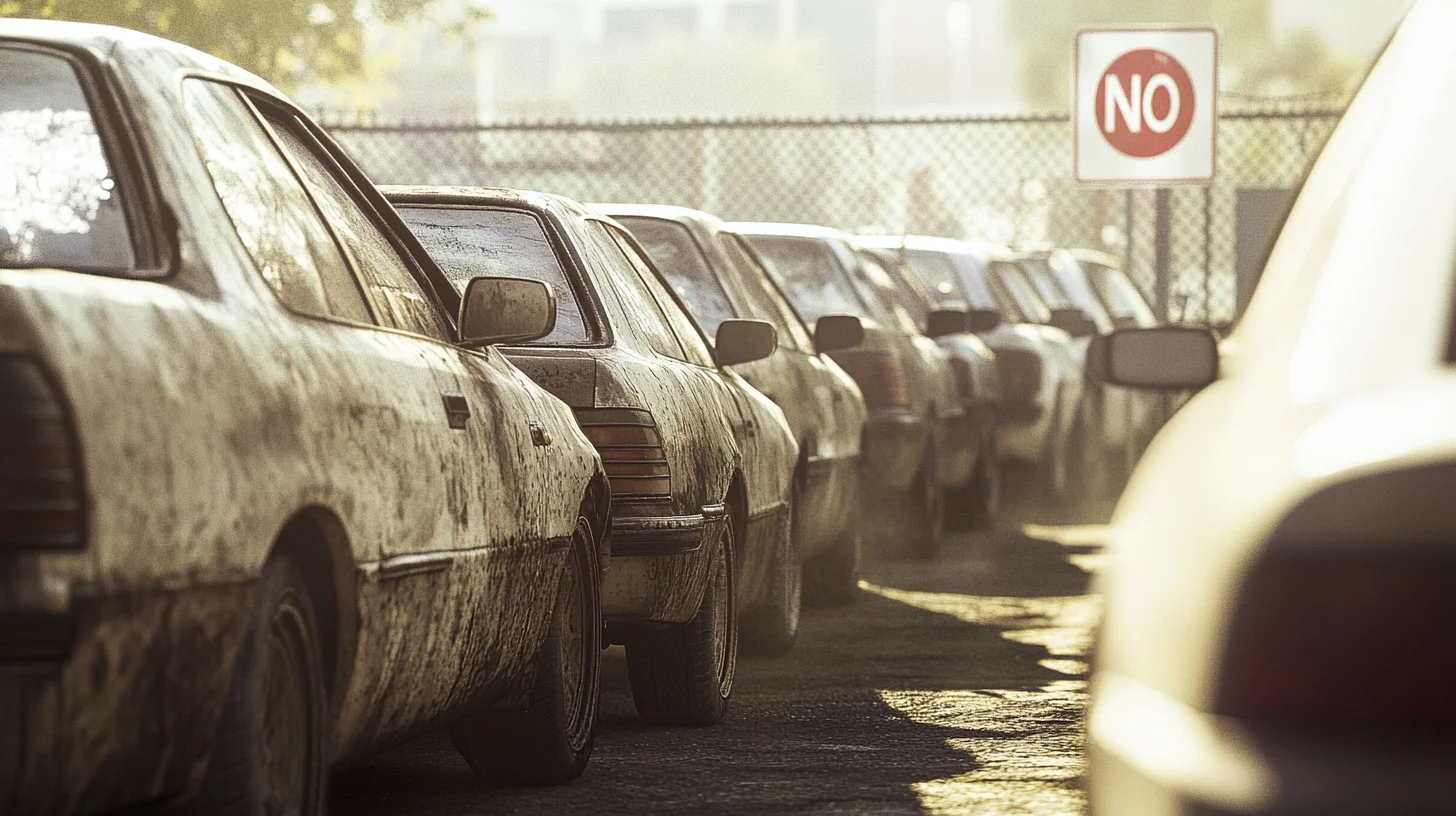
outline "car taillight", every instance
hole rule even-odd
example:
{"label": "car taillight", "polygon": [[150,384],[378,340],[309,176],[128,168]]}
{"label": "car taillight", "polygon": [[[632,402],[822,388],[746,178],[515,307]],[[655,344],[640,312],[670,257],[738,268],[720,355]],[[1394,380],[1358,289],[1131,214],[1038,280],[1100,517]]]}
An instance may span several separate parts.
{"label": "car taillight", "polygon": [[836,357],[836,362],[854,379],[861,389],[867,408],[885,408],[906,407],[910,405],[908,382],[901,361],[893,353],[876,351],[847,352]]}
{"label": "car taillight", "polygon": [[958,394],[964,404],[970,402],[976,397],[975,378],[971,363],[965,359],[952,357],[950,362]]}
{"label": "car taillight", "polygon": [[1007,404],[1022,405],[1034,402],[1041,388],[1042,382],[1042,359],[1036,352],[1024,349],[996,350],[996,359],[1001,398]]}
{"label": "car taillight", "polygon": [[1261,724],[1324,728],[1456,731],[1456,562],[1441,563],[1346,561],[1326,564],[1289,560],[1262,564],[1251,576],[1237,612],[1226,655],[1218,707],[1220,714]]}
{"label": "car taillight", "polygon": [[78,450],[69,414],[54,386],[34,360],[16,356],[0,356],[0,549],[62,549],[82,547],[85,536],[85,518]]}
{"label": "car taillight", "polygon": [[621,499],[665,499],[671,496],[671,473],[658,430],[650,413],[632,409],[581,409],[576,412],[576,418],[584,433],[597,449],[602,459],[613,497]]}

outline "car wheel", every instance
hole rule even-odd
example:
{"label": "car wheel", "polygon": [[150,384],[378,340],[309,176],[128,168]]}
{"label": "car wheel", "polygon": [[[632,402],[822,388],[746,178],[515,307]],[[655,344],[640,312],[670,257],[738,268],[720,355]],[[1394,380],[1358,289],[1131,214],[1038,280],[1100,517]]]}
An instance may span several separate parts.
{"label": "car wheel", "polygon": [[809,561],[805,566],[805,597],[812,604],[822,606],[840,605],[852,602],[859,597],[859,572],[861,541],[861,529],[857,510],[853,510],[854,515],[843,532],[827,550]]}
{"label": "car wheel", "polygon": [[698,613],[692,620],[660,631],[642,633],[626,645],[631,691],[639,716],[652,725],[705,726],[717,723],[726,711],[731,694],[738,652],[733,550],[733,525],[731,513],[724,523],[725,529],[712,551],[708,584]]}
{"label": "car wheel", "polygon": [[589,521],[580,517],[556,595],[550,632],[532,666],[532,681],[524,708],[487,708],[459,720],[451,728],[452,743],[477,776],[487,781],[526,785],[558,785],[574,780],[583,772],[592,754],[599,706],[603,629],[600,599],[601,571]]}
{"label": "car wheel", "polygon": [[798,631],[803,595],[803,569],[797,532],[797,518],[801,491],[795,483],[775,541],[767,595],[759,607],[744,614],[740,627],[740,644],[745,653],[762,656],[778,656],[786,653],[792,648]]}
{"label": "car wheel", "polygon": [[993,528],[998,514],[1001,492],[1001,466],[996,446],[996,431],[992,428],[985,431],[980,445],[975,471],[965,485],[947,490],[945,494],[945,517],[947,529],[957,532],[988,530]]}
{"label": "car wheel", "polygon": [[1072,481],[1071,466],[1073,452],[1081,449],[1082,422],[1074,422],[1070,431],[1064,439],[1060,431],[1064,409],[1059,400],[1054,414],[1048,436],[1048,449],[1042,465],[1041,482],[1042,490],[1047,500],[1053,503],[1060,503],[1068,497]]}
{"label": "car wheel", "polygon": [[299,816],[324,813],[326,794],[326,725],[328,706],[318,628],[306,583],[292,559],[277,556],[267,563],[254,590],[244,644],[237,655],[236,668],[212,748],[212,754],[200,791],[182,810],[193,813]]}
{"label": "car wheel", "polygon": [[932,559],[938,556],[943,543],[945,514],[944,493],[938,484],[936,456],[934,446],[927,446],[922,459],[922,468],[905,502],[906,519],[903,527],[905,541],[912,556],[922,559]]}

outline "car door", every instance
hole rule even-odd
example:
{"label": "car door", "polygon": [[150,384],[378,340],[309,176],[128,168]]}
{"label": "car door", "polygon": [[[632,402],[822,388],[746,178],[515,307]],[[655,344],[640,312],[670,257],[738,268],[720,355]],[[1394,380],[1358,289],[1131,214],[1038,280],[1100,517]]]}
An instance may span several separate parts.
{"label": "car door", "polygon": [[[361,588],[364,604],[376,603],[375,614],[362,621],[355,689],[348,699],[342,728],[357,728],[355,748],[386,740],[421,726],[461,702],[474,689],[460,680],[483,662],[488,645],[472,635],[474,589],[488,579],[482,559],[470,556],[489,544],[483,517],[506,518],[507,496],[483,489],[493,449],[478,448],[486,420],[474,413],[485,406],[471,404],[450,325],[445,321],[435,293],[422,285],[422,272],[372,198],[364,194],[340,164],[348,159],[334,154],[300,115],[271,99],[257,99],[259,112],[305,185],[389,337],[385,342],[405,356],[390,358],[374,383],[355,383],[352,387],[388,389],[396,401],[395,428],[386,420],[373,436],[357,441],[376,451],[371,476],[390,486],[377,510],[392,511],[401,529],[415,532],[388,536],[379,542],[379,560],[365,571],[372,579]],[[419,417],[416,429],[403,419]]]}

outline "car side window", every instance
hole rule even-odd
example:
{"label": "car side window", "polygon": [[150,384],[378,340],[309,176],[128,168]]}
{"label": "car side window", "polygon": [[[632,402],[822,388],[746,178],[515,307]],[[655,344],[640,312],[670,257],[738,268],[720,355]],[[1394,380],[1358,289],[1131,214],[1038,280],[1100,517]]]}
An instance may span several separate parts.
{"label": "car side window", "polygon": [[382,227],[376,222],[373,207],[360,198],[352,183],[339,169],[296,117],[269,110],[265,116],[287,153],[301,170],[309,191],[352,260],[354,267],[383,323],[391,327],[447,342],[453,340],[453,332],[435,302],[433,295],[422,286]]}
{"label": "car side window", "polygon": [[684,353],[680,360],[711,368],[715,366],[712,353],[702,333],[685,308],[667,289],[657,274],[625,234],[615,228],[608,228],[620,251],[628,260],[642,285],[659,306]]}
{"label": "car side window", "polygon": [[132,272],[137,262],[123,202],[75,65],[61,55],[20,48],[0,48],[0,159],[0,268],[48,267],[123,275]]}
{"label": "car side window", "polygon": [[677,222],[659,218],[624,217],[617,220],[628,227],[673,289],[707,330],[713,330],[724,321],[738,317],[729,297],[715,271],[687,227]]}
{"label": "car side window", "polygon": [[236,89],[216,82],[190,78],[183,82],[183,99],[191,129],[219,197],[241,241],[261,275],[285,307],[297,313],[324,316],[332,314],[319,269],[331,267],[336,273],[348,275],[346,263],[299,181]]}
{"label": "car side window", "polygon": [[752,314],[772,321],[778,332],[780,344],[787,348],[800,351],[813,350],[813,341],[801,318],[778,288],[763,265],[745,245],[743,239],[731,233],[721,233],[718,237],[727,255],[734,267]]}
{"label": "car side window", "polygon": [[604,224],[590,220],[587,232],[586,251],[589,267],[600,269],[627,311],[626,317],[637,334],[645,339],[653,351],[674,359],[685,359],[685,353],[669,329],[667,319],[660,306],[642,284],[628,260],[623,254]]}
{"label": "car side window", "polygon": [[911,315],[897,300],[891,273],[887,271],[878,259],[866,253],[856,253],[862,279],[856,281],[860,286],[863,295],[866,299],[874,301],[879,307],[879,312],[903,334],[912,335],[920,333],[920,328]]}

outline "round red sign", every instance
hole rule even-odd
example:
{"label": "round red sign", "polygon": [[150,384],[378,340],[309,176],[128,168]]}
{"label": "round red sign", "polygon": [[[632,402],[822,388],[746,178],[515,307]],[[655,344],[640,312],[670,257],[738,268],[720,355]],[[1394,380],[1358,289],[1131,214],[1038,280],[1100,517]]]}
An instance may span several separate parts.
{"label": "round red sign", "polygon": [[1123,54],[1111,64],[1097,85],[1094,112],[1098,129],[1111,146],[1125,155],[1141,158],[1150,158],[1164,154],[1180,143],[1189,131],[1195,108],[1195,91],[1187,70],[1171,55],[1156,49],[1140,49]]}

